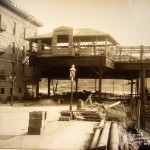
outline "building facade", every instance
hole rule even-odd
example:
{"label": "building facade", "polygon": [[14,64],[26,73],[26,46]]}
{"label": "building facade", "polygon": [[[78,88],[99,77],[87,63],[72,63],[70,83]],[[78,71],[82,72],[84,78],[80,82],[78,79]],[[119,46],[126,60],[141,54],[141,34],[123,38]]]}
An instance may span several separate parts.
{"label": "building facade", "polygon": [[12,1],[8,0],[1,0],[0,3],[0,98],[1,102],[6,102],[11,99],[12,94],[15,99],[22,100],[24,97],[27,91],[27,87],[30,83],[30,80],[32,76],[32,70],[33,69],[28,66],[28,55],[29,45],[27,40],[26,42],[26,37],[32,36],[37,34],[37,29],[43,25],[31,15],[24,11],[13,3]]}

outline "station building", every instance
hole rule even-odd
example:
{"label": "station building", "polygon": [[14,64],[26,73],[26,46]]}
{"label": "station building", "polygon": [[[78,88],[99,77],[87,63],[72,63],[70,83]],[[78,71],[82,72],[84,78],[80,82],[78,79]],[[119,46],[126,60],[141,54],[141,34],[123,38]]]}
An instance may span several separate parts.
{"label": "station building", "polygon": [[34,17],[20,8],[11,1],[9,0],[0,0],[0,99],[3,103],[10,99],[11,95],[13,94],[16,99],[20,100],[24,97],[27,90],[28,83],[29,85],[30,83],[30,79],[32,75],[32,69],[28,65],[29,58],[28,54],[29,46],[28,41],[25,40],[26,37],[32,36],[37,34],[37,29],[42,26],[42,23],[34,18]]}

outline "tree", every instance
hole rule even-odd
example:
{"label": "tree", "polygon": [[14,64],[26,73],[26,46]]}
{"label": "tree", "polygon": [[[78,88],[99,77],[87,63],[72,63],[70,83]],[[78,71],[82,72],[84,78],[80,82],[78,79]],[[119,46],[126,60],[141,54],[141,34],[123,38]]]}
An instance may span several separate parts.
{"label": "tree", "polygon": [[[15,86],[15,81],[16,83],[18,79],[19,80],[20,77],[25,81],[27,77],[24,73],[24,72],[25,71],[20,68],[29,64],[29,58],[27,49],[29,49],[29,45],[27,41],[25,40],[26,36],[30,36],[33,35],[32,29],[33,27],[31,21],[31,16],[27,16],[30,18],[22,18],[20,17],[18,22],[12,22],[12,20],[9,20],[10,23],[9,23],[11,31],[12,31],[12,38],[14,42],[14,46],[12,51],[12,58],[14,61],[14,63],[12,65],[12,71],[10,75],[11,77],[12,90],[11,95],[11,105],[13,105],[14,92]],[[27,82],[25,82],[26,84],[26,89],[27,87]],[[23,79],[22,77],[23,75]]]}

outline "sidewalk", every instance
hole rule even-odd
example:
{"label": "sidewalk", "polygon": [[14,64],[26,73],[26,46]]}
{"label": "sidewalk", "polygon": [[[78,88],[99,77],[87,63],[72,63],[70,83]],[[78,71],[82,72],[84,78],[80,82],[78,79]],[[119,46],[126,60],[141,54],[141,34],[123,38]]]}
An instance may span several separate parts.
{"label": "sidewalk", "polygon": [[[66,110],[70,107],[69,106],[65,106],[61,105],[63,106],[56,106],[36,107],[32,106],[26,107],[18,106],[20,107],[14,106],[8,106],[0,107],[0,149],[28,149],[51,150],[84,150],[88,149],[90,145],[93,132],[93,127],[98,124],[96,122],[76,121],[75,120],[69,121],[58,121],[58,119],[60,115],[60,111],[62,110]],[[48,111],[49,113],[49,117],[46,126],[44,135],[29,135],[27,134],[28,130],[29,112],[31,112],[32,111]]]}

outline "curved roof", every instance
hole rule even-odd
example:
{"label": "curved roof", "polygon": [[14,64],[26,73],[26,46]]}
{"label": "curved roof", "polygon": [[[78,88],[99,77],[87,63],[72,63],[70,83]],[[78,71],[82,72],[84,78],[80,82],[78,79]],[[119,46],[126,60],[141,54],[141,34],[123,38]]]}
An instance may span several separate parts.
{"label": "curved roof", "polygon": [[99,37],[106,37],[113,42],[117,44],[120,44],[109,34],[95,29],[89,28],[83,28],[75,29],[68,27],[64,26],[60,26],[62,27],[59,27],[53,30],[53,32],[51,33],[44,34],[38,35],[31,37],[27,38],[27,40],[31,40],[44,39],[49,39],[53,38],[53,33],[59,31],[57,32],[61,31],[65,31],[63,33],[65,34],[66,33],[65,30],[72,30],[73,32],[73,37],[91,37],[89,36],[94,37],[92,36]]}
{"label": "curved roof", "polygon": [[79,28],[81,29],[76,29],[73,31],[73,35],[76,36],[103,36],[110,35],[104,32],[101,32],[101,31],[90,28]]}

